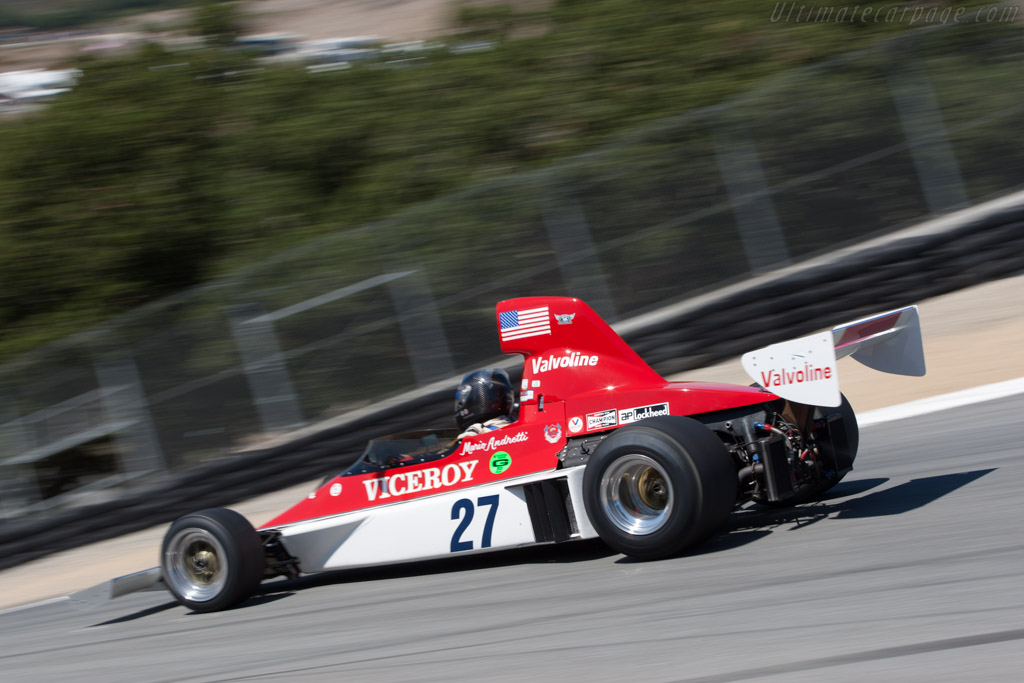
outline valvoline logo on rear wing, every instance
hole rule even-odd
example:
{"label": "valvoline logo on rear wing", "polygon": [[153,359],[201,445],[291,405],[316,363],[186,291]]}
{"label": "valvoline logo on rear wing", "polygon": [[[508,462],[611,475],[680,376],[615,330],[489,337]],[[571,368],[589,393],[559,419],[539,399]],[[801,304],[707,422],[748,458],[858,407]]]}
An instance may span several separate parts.
{"label": "valvoline logo on rear wing", "polygon": [[519,399],[524,403],[535,401],[542,395],[553,401],[592,391],[663,383],[661,376],[648,366],[595,311],[580,299],[565,297],[527,297],[502,301],[497,306],[497,320],[502,351],[509,354],[518,353],[525,356],[522,388]]}
{"label": "valvoline logo on rear wing", "polygon": [[743,355],[741,361],[744,369],[751,378],[778,396],[797,402],[811,405],[838,406],[841,401],[836,361],[848,355],[869,367],[883,372],[922,377],[926,372],[918,311],[915,305],[837,326],[830,331],[775,344]]}

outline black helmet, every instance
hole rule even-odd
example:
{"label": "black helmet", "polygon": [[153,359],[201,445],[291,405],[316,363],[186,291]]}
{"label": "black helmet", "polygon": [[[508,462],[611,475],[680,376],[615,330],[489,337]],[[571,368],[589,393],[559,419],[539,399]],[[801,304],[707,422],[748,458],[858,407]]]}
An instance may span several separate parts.
{"label": "black helmet", "polygon": [[461,431],[471,425],[497,417],[510,415],[514,406],[514,394],[509,377],[502,369],[494,370],[477,370],[466,375],[461,381],[456,393],[455,408],[455,421]]}

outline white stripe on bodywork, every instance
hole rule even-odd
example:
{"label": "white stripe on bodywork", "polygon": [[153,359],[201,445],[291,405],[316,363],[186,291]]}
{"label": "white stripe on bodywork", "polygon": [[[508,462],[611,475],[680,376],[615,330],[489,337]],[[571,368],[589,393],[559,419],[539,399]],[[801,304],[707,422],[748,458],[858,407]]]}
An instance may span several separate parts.
{"label": "white stripe on bodywork", "polygon": [[[281,528],[281,541],[292,555],[297,558],[303,573],[411,561],[533,545],[536,541],[523,490],[523,485],[546,479],[568,477],[571,498],[581,538],[597,536],[586,517],[582,495],[582,479],[584,467],[580,466],[425,497],[290,525]],[[464,506],[453,514],[457,500],[468,499],[474,511],[472,519],[456,540],[473,543],[473,550],[451,551],[452,541],[465,516]],[[494,517],[489,547],[482,547],[485,524],[490,508],[478,500],[490,496],[498,496],[498,506]]]}

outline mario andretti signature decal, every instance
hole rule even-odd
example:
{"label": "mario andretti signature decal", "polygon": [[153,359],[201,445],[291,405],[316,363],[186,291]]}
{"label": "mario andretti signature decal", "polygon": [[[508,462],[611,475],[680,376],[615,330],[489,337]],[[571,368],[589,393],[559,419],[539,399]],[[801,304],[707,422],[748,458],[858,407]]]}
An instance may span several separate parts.
{"label": "mario andretti signature decal", "polygon": [[487,441],[473,442],[468,440],[464,443],[462,453],[469,454],[482,450],[486,450],[493,451],[505,446],[518,443],[526,442],[528,439],[528,434],[524,431],[512,435],[508,435],[496,438],[492,435]]}

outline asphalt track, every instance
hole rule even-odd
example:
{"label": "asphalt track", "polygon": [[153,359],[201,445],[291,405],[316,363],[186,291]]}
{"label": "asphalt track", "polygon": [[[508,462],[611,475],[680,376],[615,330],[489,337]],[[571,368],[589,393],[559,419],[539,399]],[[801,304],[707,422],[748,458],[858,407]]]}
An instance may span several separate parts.
{"label": "asphalt track", "polygon": [[75,610],[67,600],[0,613],[0,677],[4,681],[410,681],[779,681],[1017,681],[1024,675],[1024,537],[1020,483],[1024,478],[1024,394],[865,428],[856,470],[823,501],[785,511],[749,507],[735,513],[727,531],[690,555],[649,563],[634,563],[593,542],[531,549],[404,567],[322,575],[277,584],[236,610],[208,615],[190,613],[161,593],[137,593],[88,612]]}

